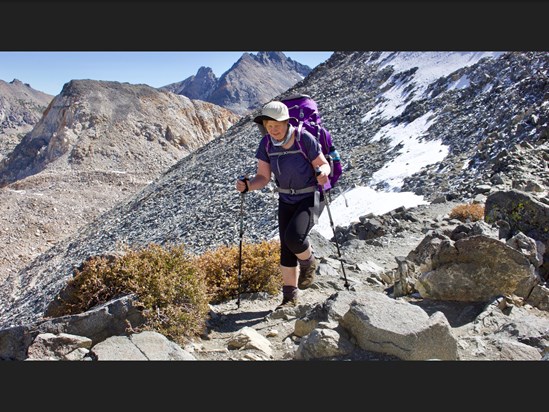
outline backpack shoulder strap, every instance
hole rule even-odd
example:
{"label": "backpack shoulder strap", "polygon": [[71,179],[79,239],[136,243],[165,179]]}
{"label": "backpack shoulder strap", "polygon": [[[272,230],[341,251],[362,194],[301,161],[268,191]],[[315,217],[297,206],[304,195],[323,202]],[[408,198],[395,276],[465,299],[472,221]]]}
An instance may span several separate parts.
{"label": "backpack shoulder strap", "polygon": [[[299,150],[299,151],[303,156],[309,163],[314,173],[314,167],[312,163],[309,159],[307,155],[303,146],[303,144],[301,141],[301,128],[299,128],[299,132],[296,137],[296,145],[298,146]],[[300,123],[300,127],[302,125],[301,121]]]}
{"label": "backpack shoulder strap", "polygon": [[296,128],[296,141],[300,142],[302,133],[303,125],[303,121],[299,121],[299,122]]}
{"label": "backpack shoulder strap", "polygon": [[270,144],[270,140],[267,133],[262,137],[262,141],[261,144],[263,144],[265,146],[267,154],[269,154]]}

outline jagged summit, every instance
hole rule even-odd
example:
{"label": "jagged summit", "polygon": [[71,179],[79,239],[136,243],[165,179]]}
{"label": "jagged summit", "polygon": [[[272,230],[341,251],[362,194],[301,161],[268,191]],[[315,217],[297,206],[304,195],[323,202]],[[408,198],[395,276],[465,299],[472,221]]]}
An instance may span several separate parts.
{"label": "jagged summit", "polygon": [[287,57],[281,52],[273,52],[261,51],[256,54],[245,52],[236,63],[218,79],[209,67],[201,67],[196,74],[180,82],[170,84],[159,88],[181,95],[210,102],[226,108],[240,115],[244,115],[255,109],[304,78],[312,70],[308,66],[298,63]]}

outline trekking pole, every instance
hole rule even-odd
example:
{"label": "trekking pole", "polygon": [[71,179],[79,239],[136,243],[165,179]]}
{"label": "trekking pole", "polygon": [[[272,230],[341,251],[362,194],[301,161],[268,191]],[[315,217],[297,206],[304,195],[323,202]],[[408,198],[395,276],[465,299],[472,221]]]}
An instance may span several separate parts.
{"label": "trekking pole", "polygon": [[348,189],[344,191],[341,191],[341,187],[340,189],[340,192],[345,202],[346,207],[349,207],[347,199],[345,196],[346,191],[350,190]]}
{"label": "trekking pole", "polygon": [[[238,279],[238,292],[237,305],[240,309],[240,299],[241,279],[242,257],[243,236],[244,232],[243,220],[245,195],[243,191],[240,194],[241,199],[240,212],[240,226],[239,235],[240,239],[239,246],[239,256]],[[246,178],[245,176],[240,176],[238,179],[245,182]]]}
{"label": "trekking pole", "polygon": [[[344,284],[345,288],[349,291],[349,283],[347,279],[343,262],[339,246],[335,229],[329,205],[330,202],[327,195],[325,193],[324,197],[328,214],[329,220],[333,231],[335,243],[343,274],[345,283]],[[318,166],[315,170],[317,177],[321,173],[320,169]],[[323,192],[323,188],[319,185],[321,193]]]}

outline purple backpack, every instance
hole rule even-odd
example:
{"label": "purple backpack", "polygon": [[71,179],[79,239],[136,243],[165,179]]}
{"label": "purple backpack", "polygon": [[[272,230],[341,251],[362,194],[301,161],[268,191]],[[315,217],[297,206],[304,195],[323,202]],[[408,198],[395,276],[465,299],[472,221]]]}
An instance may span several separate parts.
{"label": "purple backpack", "polygon": [[297,94],[281,100],[289,109],[290,123],[297,129],[297,143],[303,152],[300,141],[301,131],[303,128],[316,137],[322,147],[322,151],[329,163],[331,168],[331,172],[329,178],[329,184],[324,186],[324,191],[333,188],[342,174],[342,167],[339,154],[334,146],[330,132],[322,125],[322,121],[317,104],[310,96],[303,94]]}

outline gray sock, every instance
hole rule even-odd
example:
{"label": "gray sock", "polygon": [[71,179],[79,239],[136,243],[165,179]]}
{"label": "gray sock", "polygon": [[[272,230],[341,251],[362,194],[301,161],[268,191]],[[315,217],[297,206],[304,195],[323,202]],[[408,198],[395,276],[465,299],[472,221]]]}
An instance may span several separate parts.
{"label": "gray sock", "polygon": [[298,288],[294,286],[284,285],[282,289],[283,292],[283,296],[286,298],[293,298],[297,297],[298,292]]}
{"label": "gray sock", "polygon": [[305,267],[310,266],[312,262],[313,262],[315,258],[312,252],[309,258],[304,260],[298,259],[299,264],[301,267]]}

